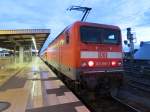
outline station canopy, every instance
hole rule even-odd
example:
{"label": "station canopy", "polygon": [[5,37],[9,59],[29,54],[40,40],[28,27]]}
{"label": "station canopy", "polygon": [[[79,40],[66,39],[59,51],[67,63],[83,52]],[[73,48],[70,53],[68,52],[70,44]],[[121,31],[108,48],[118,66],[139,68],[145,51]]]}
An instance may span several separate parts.
{"label": "station canopy", "polygon": [[43,45],[45,41],[48,37],[50,33],[50,29],[19,29],[15,30],[0,30],[0,46],[1,48],[12,49],[10,50],[14,49],[15,46],[30,46],[34,44],[36,45],[33,45],[37,47],[37,50],[41,50],[40,49]]}

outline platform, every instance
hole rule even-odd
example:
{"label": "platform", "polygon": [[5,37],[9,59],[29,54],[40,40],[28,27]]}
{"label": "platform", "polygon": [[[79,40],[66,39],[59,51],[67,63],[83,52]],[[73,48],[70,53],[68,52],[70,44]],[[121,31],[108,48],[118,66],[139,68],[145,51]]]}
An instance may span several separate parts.
{"label": "platform", "polygon": [[[27,63],[23,65],[17,69],[18,71],[14,70],[13,72],[11,71],[3,71],[3,74],[11,75],[8,78],[1,82],[0,89],[0,111],[5,112],[89,112],[89,111],[79,99],[65,86],[63,82],[58,79],[57,77],[49,68],[40,58],[36,57],[37,58],[34,58],[33,62]],[[6,106],[5,110],[2,111],[3,103],[2,105],[3,101],[5,105],[5,101],[6,102]]]}

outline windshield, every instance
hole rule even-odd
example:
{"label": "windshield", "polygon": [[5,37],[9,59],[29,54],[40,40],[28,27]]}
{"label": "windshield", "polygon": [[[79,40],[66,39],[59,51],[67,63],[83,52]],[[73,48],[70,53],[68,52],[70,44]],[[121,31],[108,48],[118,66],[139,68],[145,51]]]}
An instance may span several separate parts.
{"label": "windshield", "polygon": [[102,28],[92,27],[82,26],[80,29],[80,33],[81,41],[85,43],[96,43],[111,44],[118,44],[120,39],[120,32],[119,30]]}

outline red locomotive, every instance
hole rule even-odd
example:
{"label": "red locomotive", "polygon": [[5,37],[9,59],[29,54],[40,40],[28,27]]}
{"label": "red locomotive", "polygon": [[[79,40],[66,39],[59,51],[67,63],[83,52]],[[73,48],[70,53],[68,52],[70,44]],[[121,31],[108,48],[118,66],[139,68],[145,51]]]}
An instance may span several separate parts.
{"label": "red locomotive", "polygon": [[63,74],[63,76],[71,80],[71,82],[76,82],[80,83],[85,87],[87,87],[91,89],[99,87],[100,88],[107,88],[104,86],[109,85],[109,90],[113,87],[117,86],[120,82],[122,78],[122,73],[123,69],[122,64],[122,51],[121,32],[119,27],[110,25],[98,24],[94,23],[82,22],[79,21],[74,23],[66,28],[50,43],[43,56],[44,56],[44,60],[53,67]]}

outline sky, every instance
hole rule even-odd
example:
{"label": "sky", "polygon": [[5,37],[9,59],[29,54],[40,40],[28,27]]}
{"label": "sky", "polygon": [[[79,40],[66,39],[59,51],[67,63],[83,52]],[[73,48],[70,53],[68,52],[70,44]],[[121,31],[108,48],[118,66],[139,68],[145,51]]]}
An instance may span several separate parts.
{"label": "sky", "polygon": [[[135,34],[136,40],[136,47],[140,42],[141,41],[150,41],[150,0],[1,0],[0,3],[0,29],[11,29],[42,28],[51,29],[51,33],[46,42],[44,45],[43,49],[45,49],[52,40],[67,26],[71,24],[76,21],[80,20],[83,14],[82,12],[74,11],[67,11],[66,9],[71,6],[73,5],[91,7],[92,9],[86,21],[90,22],[106,24],[116,25],[120,27],[122,31],[123,39],[123,40],[126,39],[126,29],[127,27],[131,27],[134,34]],[[128,47],[124,47],[125,49]]]}

